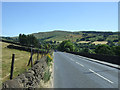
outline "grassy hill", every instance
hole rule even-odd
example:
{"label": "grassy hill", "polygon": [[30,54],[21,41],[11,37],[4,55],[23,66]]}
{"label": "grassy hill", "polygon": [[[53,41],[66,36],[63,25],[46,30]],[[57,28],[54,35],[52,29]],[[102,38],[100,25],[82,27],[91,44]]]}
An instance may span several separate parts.
{"label": "grassy hill", "polygon": [[74,32],[62,31],[54,31],[50,32],[42,32],[32,34],[34,35],[39,39],[48,41],[52,40],[54,41],[58,41],[69,40],[67,39],[71,40],[74,40],[81,37],[83,35],[80,33],[78,34]]}
{"label": "grassy hill", "polygon": [[[116,43],[114,42],[118,42],[118,32],[105,32],[91,31],[80,31],[76,32],[64,31],[57,30],[55,31],[47,32],[43,32],[33,33],[34,36],[41,41],[41,40],[46,41],[54,41],[61,42],[65,40],[70,40],[74,42],[81,43],[81,41],[84,41],[86,44],[89,40],[89,42],[100,41],[98,42],[104,41],[108,41],[106,42],[110,41]],[[14,41],[18,41],[18,37],[12,37],[12,39],[8,37],[4,37],[3,39],[11,40],[13,39]]]}
{"label": "grassy hill", "polygon": [[111,40],[112,41],[116,40],[117,42],[118,38],[118,32],[103,32],[89,31],[83,31],[75,32],[61,31],[53,31],[49,32],[45,32],[33,33],[33,35],[36,35],[34,36],[41,40],[50,41],[50,40],[57,41],[69,40],[74,41],[78,41],[76,42],[83,41],[106,41]]}

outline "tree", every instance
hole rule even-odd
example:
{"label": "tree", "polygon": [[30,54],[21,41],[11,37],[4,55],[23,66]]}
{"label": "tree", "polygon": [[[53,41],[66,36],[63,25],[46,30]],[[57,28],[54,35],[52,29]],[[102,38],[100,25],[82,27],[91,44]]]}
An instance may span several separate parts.
{"label": "tree", "polygon": [[79,39],[76,39],[76,42],[79,42]]}
{"label": "tree", "polygon": [[113,46],[112,49],[115,54],[115,55],[120,56],[120,46]]}
{"label": "tree", "polygon": [[89,49],[87,48],[85,48],[81,51],[84,53],[89,53]]}
{"label": "tree", "polygon": [[28,39],[27,44],[28,46],[32,45],[36,47],[38,47],[38,41],[34,35],[27,35],[27,41]]}
{"label": "tree", "polygon": [[109,39],[107,44],[110,46],[114,46],[114,45],[113,41],[110,40]]}
{"label": "tree", "polygon": [[19,34],[19,41],[21,45],[25,45],[29,46],[33,45],[34,47],[38,47],[38,41],[34,35],[31,35]]}
{"label": "tree", "polygon": [[74,51],[75,47],[73,43],[69,40],[66,40],[62,42],[58,47],[59,50],[64,51]]}
{"label": "tree", "polygon": [[98,38],[97,42],[98,41],[104,41],[106,39],[102,38]]}
{"label": "tree", "polygon": [[54,41],[54,44],[56,44],[56,41]]}
{"label": "tree", "polygon": [[20,44],[25,45],[27,44],[27,38],[25,34],[21,35],[23,34],[19,34],[19,40]]}
{"label": "tree", "polygon": [[102,45],[98,45],[95,49],[95,53],[98,54],[103,54],[110,55],[114,55],[114,53],[112,51],[111,47],[107,45],[103,44]]}
{"label": "tree", "polygon": [[46,44],[45,45],[45,49],[51,49],[51,45],[48,43]]}

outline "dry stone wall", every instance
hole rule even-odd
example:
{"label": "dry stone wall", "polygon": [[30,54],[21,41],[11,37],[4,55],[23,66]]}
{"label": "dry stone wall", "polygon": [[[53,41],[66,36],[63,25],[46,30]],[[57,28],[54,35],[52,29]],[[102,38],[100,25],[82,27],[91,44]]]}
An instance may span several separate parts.
{"label": "dry stone wall", "polygon": [[45,56],[41,59],[36,61],[33,67],[31,68],[26,72],[22,74],[18,75],[19,76],[13,79],[14,80],[9,80],[3,83],[2,87],[3,89],[6,88],[39,88],[40,84],[40,80],[43,80],[44,75],[44,71],[47,69],[47,65],[46,61],[47,57]]}

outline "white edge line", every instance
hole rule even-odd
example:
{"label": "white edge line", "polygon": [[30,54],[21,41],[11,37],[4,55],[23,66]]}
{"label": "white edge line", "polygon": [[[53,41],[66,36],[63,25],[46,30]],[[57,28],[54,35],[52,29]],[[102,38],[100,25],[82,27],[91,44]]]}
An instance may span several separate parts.
{"label": "white edge line", "polygon": [[118,68],[120,68],[120,66],[115,64],[113,64],[106,62],[94,59],[82,56],[78,56],[81,58],[86,59],[99,63],[104,64]]}
{"label": "white edge line", "polygon": [[90,69],[89,68],[90,71],[102,78],[107,81],[111,83],[115,83],[113,82],[99,74]]}

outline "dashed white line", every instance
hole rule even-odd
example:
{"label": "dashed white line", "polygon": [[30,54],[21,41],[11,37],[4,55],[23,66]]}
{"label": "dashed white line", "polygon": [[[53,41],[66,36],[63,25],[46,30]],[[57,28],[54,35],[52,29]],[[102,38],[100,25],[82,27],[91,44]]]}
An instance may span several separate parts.
{"label": "dashed white line", "polygon": [[[111,83],[115,83],[110,80],[101,75],[90,69],[88,70],[90,71],[98,76]],[[74,62],[82,66],[83,67],[85,66],[77,62]],[[79,56],[81,59],[81,57],[86,59],[86,57]],[[76,60],[70,59],[71,61],[75,61]],[[64,53],[63,55],[65,56]],[[68,58],[67,55],[66,57]]]}
{"label": "dashed white line", "polygon": [[[85,66],[77,62],[76,63],[78,64],[83,67]],[[76,60],[74,60],[70,58],[70,60],[74,62]],[[70,57],[66,56],[63,54],[63,55],[68,58]]]}
{"label": "dashed white line", "polygon": [[90,71],[102,78],[107,81],[111,83],[115,83],[113,82],[99,74],[94,71],[90,69],[89,68]]}
{"label": "dashed white line", "polygon": [[81,64],[78,65],[81,65],[83,67],[85,66]]}
{"label": "dashed white line", "polygon": [[73,61],[75,60],[71,59],[69,60]]}
{"label": "dashed white line", "polygon": [[75,63],[80,64],[78,62]]}
{"label": "dashed white line", "polygon": [[76,63],[82,66],[83,67],[85,66],[77,62]]}

